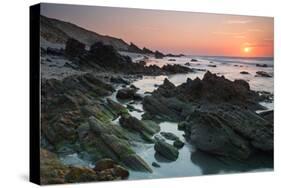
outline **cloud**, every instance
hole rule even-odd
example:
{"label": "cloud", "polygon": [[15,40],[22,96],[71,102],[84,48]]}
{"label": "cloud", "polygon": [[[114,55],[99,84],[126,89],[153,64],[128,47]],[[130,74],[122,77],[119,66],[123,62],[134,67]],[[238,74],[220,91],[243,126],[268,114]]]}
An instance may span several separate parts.
{"label": "cloud", "polygon": [[268,47],[272,46],[272,43],[267,43],[269,42],[265,43],[262,42],[258,43],[252,43],[247,42],[243,43],[243,46],[255,48],[256,47]]}
{"label": "cloud", "polygon": [[224,23],[228,24],[247,24],[253,22],[250,20],[229,20]]}

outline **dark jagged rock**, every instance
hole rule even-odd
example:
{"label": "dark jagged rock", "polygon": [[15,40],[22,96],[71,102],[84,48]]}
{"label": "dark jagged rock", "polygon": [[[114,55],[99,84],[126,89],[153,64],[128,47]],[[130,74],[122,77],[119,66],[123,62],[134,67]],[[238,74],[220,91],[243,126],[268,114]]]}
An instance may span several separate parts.
{"label": "dark jagged rock", "polygon": [[119,120],[121,126],[129,130],[134,131],[140,134],[145,141],[153,142],[152,141],[151,136],[156,133],[160,131],[160,126],[152,121],[147,121],[149,120],[143,121],[139,120],[136,118],[127,114],[122,114],[120,119]]}
{"label": "dark jagged rock", "polygon": [[154,162],[152,162],[152,166],[157,167],[155,168],[160,168],[161,167],[158,163]]}
{"label": "dark jagged rock", "polygon": [[131,169],[134,170],[146,172],[150,172],[151,173],[153,172],[151,168],[142,158],[135,154],[131,154],[133,155],[129,155],[124,158],[122,162]]}
{"label": "dark jagged rock", "polygon": [[241,71],[240,74],[251,74],[249,72],[245,71]]}
{"label": "dark jagged rock", "polygon": [[113,76],[110,78],[110,82],[118,84],[124,84],[127,85],[131,83],[120,76]]}
{"label": "dark jagged rock", "polygon": [[198,62],[198,60],[196,59],[192,59],[189,61],[194,62]]}
{"label": "dark jagged rock", "polygon": [[159,154],[165,158],[169,160],[174,161],[178,158],[179,153],[177,149],[172,145],[167,143],[164,141],[160,140],[156,140],[154,147],[155,151]]}
{"label": "dark jagged rock", "polygon": [[156,59],[161,59],[166,56],[162,53],[158,51],[155,51],[154,55]]}
{"label": "dark jagged rock", "polygon": [[178,139],[174,141],[173,144],[174,147],[179,149],[183,147],[184,145],[184,143],[180,140]]}
{"label": "dark jagged rock", "polygon": [[264,71],[257,71],[256,74],[257,77],[267,77],[271,78],[273,76],[271,74]]}
{"label": "dark jagged rock", "polygon": [[215,65],[211,64],[209,65],[207,66],[209,67],[218,67]]}
{"label": "dark jagged rock", "polygon": [[199,149],[214,154],[237,159],[247,159],[253,151],[260,150],[271,153],[273,149],[273,129],[272,124],[254,112],[233,106],[224,106],[222,107],[218,106],[211,109],[203,111],[196,111],[189,116],[187,120],[187,126],[185,126],[186,138]]}
{"label": "dark jagged rock", "polygon": [[143,53],[148,54],[153,54],[154,52],[153,51],[149,49],[144,47],[143,50],[142,48]]}
{"label": "dark jagged rock", "polygon": [[257,67],[268,67],[268,65],[266,64],[256,64]]}
{"label": "dark jagged rock", "polygon": [[180,73],[188,73],[193,72],[193,70],[187,67],[185,67],[180,65],[174,64],[175,65],[166,64],[168,65],[164,65],[162,68],[163,70],[171,74]]}
{"label": "dark jagged rock", "polygon": [[176,61],[176,59],[168,59],[168,61]]}
{"label": "dark jagged rock", "polygon": [[139,94],[135,93],[138,91],[135,89],[129,88],[126,88],[118,90],[116,97],[119,99],[126,100],[130,100],[132,99],[137,100],[141,100],[142,98]]}
{"label": "dark jagged rock", "polygon": [[258,103],[265,99],[257,92],[250,90],[249,84],[243,80],[239,80],[231,81],[211,73],[207,72],[201,81],[199,78],[193,80],[189,79],[184,83],[176,87],[172,83],[167,80],[156,90],[151,95],[144,98],[143,105],[145,111],[144,118],[156,119],[162,121],[182,121],[178,126],[179,130],[184,130],[186,139],[190,141],[194,146],[203,151],[214,154],[230,158],[241,159],[245,159],[249,157],[251,153],[258,151],[264,152],[268,154],[272,154],[273,148],[273,132],[272,117],[269,112],[267,118],[254,112],[264,108]]}
{"label": "dark jagged rock", "polygon": [[85,44],[82,43],[75,39],[71,38],[69,38],[66,43],[65,50],[65,52],[66,56],[71,57],[76,57],[81,55],[85,53]]}
{"label": "dark jagged rock", "polygon": [[143,53],[143,50],[138,47],[138,46],[131,42],[128,49],[129,52],[139,53]]}
{"label": "dark jagged rock", "polygon": [[259,113],[259,115],[268,121],[272,124],[274,123],[274,111],[272,110],[268,110],[270,111],[266,111]]}

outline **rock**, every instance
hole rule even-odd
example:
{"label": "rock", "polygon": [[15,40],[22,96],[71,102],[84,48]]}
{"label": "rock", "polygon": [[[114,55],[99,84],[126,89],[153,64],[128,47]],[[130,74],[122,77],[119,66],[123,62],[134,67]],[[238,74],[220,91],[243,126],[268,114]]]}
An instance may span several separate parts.
{"label": "rock", "polygon": [[211,109],[207,112],[201,111],[196,111],[192,114],[191,114],[187,120],[188,126],[186,127],[187,137],[196,148],[214,154],[236,159],[247,159],[253,151],[257,149],[262,151],[271,152],[273,149],[273,130],[271,124],[260,116],[251,111],[232,106],[226,106],[224,107],[214,107],[217,109]]}
{"label": "rock", "polygon": [[268,67],[268,65],[266,64],[256,64],[257,67]]}
{"label": "rock", "polygon": [[193,72],[193,70],[187,67],[182,66],[177,64],[172,65],[170,64],[166,64],[168,65],[164,65],[162,68],[162,70],[163,70],[170,74],[183,73],[188,73]]}
{"label": "rock", "polygon": [[102,159],[98,161],[95,163],[95,167],[94,170],[97,171],[102,171],[106,169],[113,168],[117,163],[111,159],[107,158],[103,158],[105,159]]}
{"label": "rock", "polygon": [[64,53],[63,49],[60,49],[48,47],[46,51],[47,54],[57,56],[63,56],[64,54]]}
{"label": "rock", "polygon": [[241,71],[240,74],[249,74],[249,72],[245,71]]}
{"label": "rock", "polygon": [[75,39],[71,38],[69,38],[66,43],[65,50],[65,52],[66,56],[71,57],[76,57],[81,55],[85,53],[85,44],[82,43]]}
{"label": "rock", "polygon": [[129,104],[127,104],[127,109],[130,111],[135,111],[140,113],[143,112],[142,110],[138,109],[133,106]]}
{"label": "rock", "polygon": [[184,121],[180,122],[178,124],[178,130],[185,130],[186,126],[188,126],[188,123]]}
{"label": "rock", "polygon": [[[87,182],[97,181],[98,180],[98,176],[94,170],[88,168],[82,167],[71,167],[69,172],[65,175],[65,181],[69,183]],[[113,180],[113,177],[112,178]]]}
{"label": "rock", "polygon": [[123,84],[128,85],[130,82],[119,76],[115,76],[117,77],[113,76],[110,78],[110,82],[118,84]]}
{"label": "rock", "polygon": [[162,156],[167,159],[173,161],[175,161],[178,157],[179,152],[178,151],[174,146],[169,144],[164,141],[158,140],[156,140],[154,147],[155,151]]}
{"label": "rock", "polygon": [[128,113],[127,109],[125,108],[127,107],[125,107],[119,103],[116,102],[109,98],[107,98],[107,101],[108,105],[116,115],[120,115],[124,113],[126,113],[124,114]]}
{"label": "rock", "polygon": [[114,175],[118,177],[121,177],[121,179],[127,179],[129,176],[129,171],[125,168],[119,165],[115,165],[114,168]]}
{"label": "rock", "polygon": [[273,125],[274,121],[274,111],[272,110],[268,110],[270,111],[266,111],[259,113],[259,115],[268,121]]}
{"label": "rock", "polygon": [[208,67],[218,67],[215,65],[208,65]]}
{"label": "rock", "polygon": [[184,64],[187,66],[191,66],[192,65],[188,62]]}
{"label": "rock", "polygon": [[146,172],[150,172],[151,173],[153,172],[149,165],[141,158],[137,155],[135,154],[131,154],[133,155],[129,155],[124,158],[122,162],[131,169],[134,170]]}
{"label": "rock", "polygon": [[168,59],[168,61],[176,61],[176,59]]}
{"label": "rock", "polygon": [[160,127],[155,122],[146,120],[147,121],[143,121],[139,120],[136,118],[127,114],[122,114],[120,119],[119,120],[120,125],[123,127],[132,131],[135,131],[141,134],[141,135],[147,137],[145,136],[151,135],[151,136],[160,130]]}
{"label": "rock", "polygon": [[161,59],[166,56],[162,53],[158,51],[155,51],[154,55],[156,59]]}
{"label": "rock", "polygon": [[174,134],[170,132],[160,132],[161,135],[165,138],[169,140],[176,141],[174,140],[179,140],[179,138]]}
{"label": "rock", "polygon": [[272,75],[264,71],[257,71],[256,74],[257,77],[270,77],[271,79]]}
{"label": "rock", "polygon": [[154,162],[152,162],[152,166],[157,167],[155,168],[160,168],[161,167],[158,163]]}
{"label": "rock", "polygon": [[183,147],[184,145],[184,143],[180,140],[178,139],[174,141],[173,144],[174,147],[179,149]]}
{"label": "rock", "polygon": [[142,48],[143,53],[148,54],[153,54],[153,51],[149,49],[144,47],[143,50]]}
{"label": "rock", "polygon": [[129,52],[139,53],[143,53],[142,48],[141,50],[138,46],[131,42],[128,49]]}
{"label": "rock", "polygon": [[192,59],[189,61],[194,62],[198,62],[198,60],[196,59]]}
{"label": "rock", "polygon": [[134,89],[129,88],[126,88],[118,90],[116,97],[119,99],[126,100],[135,99],[139,99],[140,97],[137,93],[136,95],[136,90]]}

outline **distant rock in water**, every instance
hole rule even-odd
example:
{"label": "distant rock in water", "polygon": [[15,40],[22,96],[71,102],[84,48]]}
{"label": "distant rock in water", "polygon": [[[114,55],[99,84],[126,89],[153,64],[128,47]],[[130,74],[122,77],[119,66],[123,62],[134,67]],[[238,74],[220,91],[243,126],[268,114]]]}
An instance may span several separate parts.
{"label": "distant rock in water", "polygon": [[241,71],[240,74],[251,74],[249,72],[245,71]]}
{"label": "distant rock in water", "polygon": [[256,74],[257,77],[270,77],[271,79],[272,75],[264,71],[257,71]]}
{"label": "distant rock in water", "polygon": [[154,51],[156,52],[154,54],[156,59],[161,59],[166,56],[162,53],[158,51]]}
{"label": "distant rock in water", "polygon": [[215,65],[211,64],[209,65],[207,66],[209,67],[218,67]]}
{"label": "distant rock in water", "polygon": [[188,73],[193,72],[193,70],[187,67],[186,67],[176,64],[172,65],[169,64],[165,65],[162,67],[162,70],[166,71],[171,74],[180,73]]}
{"label": "distant rock in water", "polygon": [[168,61],[176,61],[176,59],[168,59]]}
{"label": "distant rock in water", "polygon": [[189,61],[194,62],[198,62],[198,60],[196,59],[192,59]]}
{"label": "distant rock in water", "polygon": [[268,65],[266,64],[256,64],[257,67],[268,67]]}

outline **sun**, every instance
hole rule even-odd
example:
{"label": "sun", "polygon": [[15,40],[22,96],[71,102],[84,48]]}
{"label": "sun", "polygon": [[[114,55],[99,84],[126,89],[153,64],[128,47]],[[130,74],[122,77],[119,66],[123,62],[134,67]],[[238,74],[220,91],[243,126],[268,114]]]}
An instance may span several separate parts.
{"label": "sun", "polygon": [[245,53],[249,53],[251,50],[251,48],[250,47],[246,47],[243,49]]}

